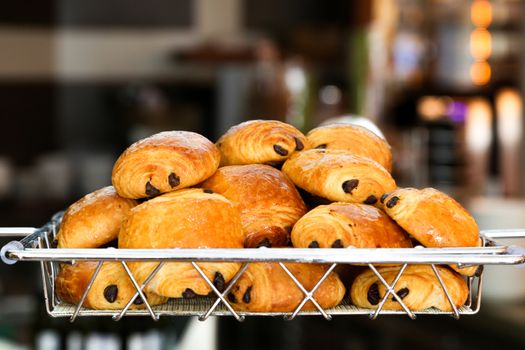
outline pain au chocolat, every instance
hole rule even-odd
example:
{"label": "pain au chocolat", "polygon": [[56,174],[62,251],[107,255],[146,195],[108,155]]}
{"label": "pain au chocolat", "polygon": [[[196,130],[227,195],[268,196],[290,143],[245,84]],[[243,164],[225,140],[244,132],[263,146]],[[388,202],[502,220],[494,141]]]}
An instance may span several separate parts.
{"label": "pain au chocolat", "polygon": [[[120,262],[104,262],[84,301],[83,306],[91,309],[110,310],[116,310],[124,308],[137,291],[133,285],[124,268]],[[92,261],[80,261],[71,265],[65,264],[61,264],[55,285],[56,292],[60,300],[75,305],[79,303],[97,267],[98,262]],[[163,304],[168,299],[155,294],[145,292],[148,303],[151,305]],[[144,308],[144,303],[139,295],[133,302],[132,308]]]}
{"label": "pain au chocolat", "polygon": [[396,184],[390,173],[383,168],[380,164],[370,159],[356,156],[347,151],[328,149],[312,149],[292,155],[284,164],[282,170],[297,186],[314,195],[334,201],[370,204],[376,204],[383,194],[395,190]]}
{"label": "pain au chocolat", "polygon": [[301,132],[291,125],[275,120],[250,120],[232,127],[218,140],[217,145],[221,153],[221,165],[267,164],[274,165],[279,165],[295,152],[308,148],[306,137]]}
{"label": "pain au chocolat", "polygon": [[391,148],[388,142],[371,131],[363,127],[357,125],[337,123],[318,127],[310,131],[306,136],[312,148],[323,149],[331,149],[346,150],[355,155],[371,159],[376,161],[384,167],[387,171],[391,172],[392,168],[392,155]]}
{"label": "pain au chocolat", "polygon": [[204,180],[213,174],[219,166],[220,158],[220,152],[214,144],[203,136],[193,132],[183,131],[168,131],[156,134],[135,143],[125,150],[115,163],[112,174],[112,182],[119,195],[128,198],[140,198],[153,197],[167,192],[192,186]]}
{"label": "pain au chocolat", "polygon": [[407,248],[412,247],[411,241],[406,233],[380,209],[369,205],[349,203],[333,203],[331,204],[318,206],[299,219],[293,228],[291,236],[293,246],[297,248],[342,248],[350,246],[357,248]]}
{"label": "pain au chocolat", "polygon": [[138,203],[134,200],[123,198],[117,194],[115,190],[111,185],[98,190],[85,196],[70,206],[66,211],[63,217],[57,237],[59,248],[94,248],[99,247],[117,239],[120,228],[123,221],[127,216],[130,211]]}
{"label": "pain au chocolat", "polygon": [[[448,195],[433,188],[426,188],[421,190],[413,188],[403,188],[395,191],[385,196],[381,199],[387,214],[425,247],[476,247],[481,245],[481,240],[479,236],[479,229],[473,217],[456,201]],[[476,273],[478,266],[459,268],[453,264],[454,269],[464,275],[470,276]]]}
{"label": "pain au chocolat", "polygon": [[[305,295],[278,263],[252,263],[232,288],[228,296],[228,300],[236,310],[252,312],[293,312],[303,299]],[[334,307],[340,303],[344,296],[345,292],[344,286],[335,272],[332,272],[323,282],[313,295],[315,299],[323,309]],[[285,265],[304,287],[307,291],[311,291],[327,270],[326,266],[317,264],[299,263],[286,263]],[[312,310],[316,307],[309,300],[302,310]]]}
{"label": "pain au chocolat", "polygon": [[[98,248],[116,240],[123,221],[125,220],[131,209],[137,204],[135,200],[120,198],[111,185],[89,194],[70,206],[66,211],[62,220],[58,234],[58,248]],[[136,291],[123,266],[117,262],[104,262],[82,306],[94,309],[104,309],[111,310],[123,308],[131,299]],[[61,301],[74,304],[79,303],[96,269],[98,262],[90,261],[80,261],[73,264],[61,264],[55,283],[55,290]],[[153,305],[165,302],[168,299],[147,293],[148,302]],[[135,301],[134,308],[141,307],[142,300],[139,296]]]}
{"label": "pain au chocolat", "polygon": [[244,247],[251,248],[261,246],[274,247],[285,246],[289,244],[289,237],[291,229],[298,219],[306,213],[306,207],[294,185],[288,177],[278,170],[270,166],[259,164],[231,166],[219,168],[215,174],[200,185],[204,188],[223,195],[234,203],[240,211],[241,220],[245,234]]}
{"label": "pain au chocolat", "polygon": [[[411,311],[420,311],[432,307],[448,312],[454,310],[430,265],[408,265],[393,289]],[[359,307],[376,309],[386,293],[386,288],[372,270],[368,269],[356,277],[351,287],[350,295],[353,304]],[[469,292],[468,287],[462,276],[443,266],[436,266],[439,273],[450,295],[455,306],[459,308],[466,302]],[[399,265],[395,267],[377,267],[378,271],[389,284],[393,282],[400,269]],[[382,309],[387,310],[403,310],[401,305],[390,293]]]}
{"label": "pain au chocolat", "polygon": [[[184,189],[159,196],[134,207],[123,225],[119,235],[119,248],[243,248],[244,236],[239,213],[234,204],[221,195],[201,189]],[[167,262],[146,287],[146,291],[167,297],[193,297],[197,295],[206,295],[212,290],[190,262]],[[197,264],[220,291],[241,267],[238,263],[208,262]],[[139,283],[143,283],[158,264],[154,262],[129,262],[129,267]]]}

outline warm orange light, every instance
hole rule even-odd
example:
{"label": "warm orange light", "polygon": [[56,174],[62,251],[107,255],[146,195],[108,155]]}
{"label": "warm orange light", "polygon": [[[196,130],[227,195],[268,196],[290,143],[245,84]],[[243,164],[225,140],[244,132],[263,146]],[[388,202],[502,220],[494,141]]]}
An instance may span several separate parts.
{"label": "warm orange light", "polygon": [[488,30],[479,28],[475,30],[471,33],[470,42],[470,52],[473,58],[477,61],[482,61],[486,60],[490,57],[492,49],[492,38],[490,33]]}
{"label": "warm orange light", "polygon": [[418,101],[417,105],[417,109],[418,113],[423,119],[431,121],[433,120],[437,120],[446,116],[447,111],[447,107],[452,101],[451,97],[424,96]]}
{"label": "warm orange light", "polygon": [[490,81],[491,75],[491,69],[490,65],[486,62],[475,62],[471,65],[470,72],[470,76],[473,83],[474,84],[480,86],[485,85]]}
{"label": "warm orange light", "polygon": [[477,27],[481,27],[486,28],[491,24],[492,20],[492,7],[489,1],[485,0],[476,0],[472,2],[471,9],[471,20],[473,24]]}

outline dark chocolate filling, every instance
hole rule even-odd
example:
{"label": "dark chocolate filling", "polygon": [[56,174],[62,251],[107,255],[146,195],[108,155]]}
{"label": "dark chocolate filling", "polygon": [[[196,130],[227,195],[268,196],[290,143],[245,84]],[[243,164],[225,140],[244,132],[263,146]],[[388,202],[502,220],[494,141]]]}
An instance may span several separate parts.
{"label": "dark chocolate filling", "polygon": [[170,186],[173,188],[179,185],[180,183],[180,177],[176,175],[176,174],[172,172],[168,177],[168,181]]}
{"label": "dark chocolate filling", "polygon": [[331,247],[334,248],[344,248],[344,247],[341,240],[339,239],[338,239],[333,242]]}
{"label": "dark chocolate filling", "polygon": [[371,195],[362,203],[371,205],[377,203],[377,197],[373,196],[375,195]]}
{"label": "dark chocolate filling", "polygon": [[104,289],[104,298],[110,303],[112,303],[116,301],[118,294],[118,286],[113,284],[108,286]]}
{"label": "dark chocolate filling", "polygon": [[161,192],[148,181],[146,184],[145,189],[145,191],[146,195],[151,197],[154,196],[160,195]]}
{"label": "dark chocolate filling", "polygon": [[399,197],[395,196],[394,195],[391,199],[390,198],[386,204],[387,209],[388,208],[392,208],[393,207],[398,203],[399,199]]}
{"label": "dark chocolate filling", "polygon": [[358,187],[359,181],[358,179],[353,179],[343,182],[342,187],[344,192],[347,193],[351,194],[354,189]]}
{"label": "dark chocolate filling", "polygon": [[274,151],[278,154],[282,156],[286,156],[288,155],[288,151],[286,149],[279,145],[275,144],[273,147]]}
{"label": "dark chocolate filling", "polygon": [[250,303],[251,299],[251,294],[252,286],[251,286],[247,288],[244,294],[242,299],[244,303]]}
{"label": "dark chocolate filling", "polygon": [[188,288],[182,293],[182,297],[185,298],[195,298],[197,295],[192,289]]}
{"label": "dark chocolate filling", "polygon": [[319,248],[319,243],[317,241],[313,241],[309,244],[308,248]]}
{"label": "dark chocolate filling", "polygon": [[299,151],[303,150],[304,149],[304,145],[300,139],[296,137],[294,137],[295,142],[296,146],[296,150]]}
{"label": "dark chocolate filling", "polygon": [[216,287],[218,291],[223,292],[226,284],[223,276],[220,272],[216,272],[214,278],[213,283],[215,287]]}
{"label": "dark chocolate filling", "polygon": [[367,298],[368,302],[372,305],[377,305],[379,302],[380,297],[379,295],[379,291],[377,283],[375,283],[370,286],[370,287],[367,294]]}

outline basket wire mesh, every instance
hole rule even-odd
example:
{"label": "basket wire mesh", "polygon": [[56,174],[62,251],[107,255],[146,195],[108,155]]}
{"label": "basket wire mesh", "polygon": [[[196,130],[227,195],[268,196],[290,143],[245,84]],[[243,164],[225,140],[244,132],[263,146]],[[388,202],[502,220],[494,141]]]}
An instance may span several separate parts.
{"label": "basket wire mesh", "polygon": [[[497,245],[491,238],[525,237],[525,230],[487,231],[482,233],[483,246],[476,248],[407,248],[387,249],[383,248],[369,249],[332,249],[328,255],[326,249],[265,248],[251,249],[118,249],[109,248],[89,249],[60,249],[54,248],[58,228],[63,214],[58,212],[49,223],[38,229],[26,228],[27,236],[21,240],[11,242],[3,247],[0,256],[4,262],[10,264],[20,261],[40,261],[46,310],[51,317],[69,317],[72,323],[78,316],[111,316],[116,322],[126,316],[149,316],[156,321],[162,316],[198,316],[201,321],[213,316],[232,316],[240,322],[247,316],[281,316],[290,321],[299,316],[320,315],[328,320],[337,315],[367,315],[374,320],[380,315],[396,315],[405,314],[414,320],[418,314],[439,315],[450,315],[457,319],[462,315],[476,314],[481,307],[482,273],[466,278],[469,292],[466,304],[457,308],[436,265],[456,264],[460,267],[488,264],[509,265],[523,264],[525,260],[525,251],[522,247]],[[253,262],[276,262],[303,293],[303,299],[292,312],[246,312],[235,310],[226,297],[234,285]],[[353,305],[347,296],[336,308],[324,309],[313,296],[315,292],[339,264],[357,264],[369,267],[386,291],[375,309],[364,309]],[[188,261],[213,292],[213,296],[194,299],[170,299],[166,304],[151,306],[144,293],[146,287],[168,261]],[[394,289],[407,267],[412,264],[429,264],[453,311],[443,311],[433,308],[422,310],[411,310]],[[105,261],[119,261],[136,291],[122,310],[92,310],[82,306],[102,266]],[[73,263],[78,260],[98,261],[97,266],[78,304],[73,305],[62,302],[55,292],[55,283],[60,263]],[[198,265],[201,261],[231,261],[242,262],[242,266],[223,290],[219,291]],[[286,266],[285,262],[318,263],[329,264],[328,269],[309,291]],[[157,261],[157,265],[143,283],[139,284],[127,266],[129,261]],[[400,270],[389,284],[377,267],[387,263],[400,265]],[[403,310],[385,310],[384,306],[389,297],[395,298]],[[142,300],[145,309],[129,309],[138,297]],[[309,301],[314,306],[315,310],[302,310]],[[7,227],[0,232],[15,232]],[[25,230],[17,230],[18,235]]]}

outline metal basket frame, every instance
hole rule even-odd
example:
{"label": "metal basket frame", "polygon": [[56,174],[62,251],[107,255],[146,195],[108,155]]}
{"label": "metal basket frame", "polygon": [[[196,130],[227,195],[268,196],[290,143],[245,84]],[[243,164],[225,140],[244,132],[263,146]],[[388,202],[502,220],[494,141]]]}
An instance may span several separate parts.
{"label": "metal basket frame", "polygon": [[[281,316],[290,321],[297,316],[320,315],[329,320],[335,315],[368,315],[375,320],[379,315],[404,314],[415,320],[417,314],[443,314],[450,315],[457,319],[462,315],[476,314],[481,307],[482,273],[467,278],[469,293],[467,301],[460,309],[456,307],[436,265],[456,264],[460,267],[476,265],[516,265],[525,263],[525,251],[522,247],[498,245],[493,238],[516,238],[525,237],[525,230],[497,230],[480,232],[483,242],[481,247],[471,248],[388,248],[306,249],[293,248],[225,249],[119,249],[109,248],[87,249],[58,249],[53,247],[63,213],[55,214],[49,223],[40,228],[0,228],[0,235],[26,236],[19,241],[12,241],[2,248],[0,257],[7,265],[20,261],[40,261],[46,309],[51,317],[69,317],[72,323],[78,316],[110,316],[117,321],[126,316],[148,316],[157,321],[161,315],[182,316],[197,315],[201,321],[212,315],[219,316],[231,315],[241,322],[247,316]],[[252,262],[276,262],[283,269],[304,295],[303,299],[293,312],[268,312],[262,313],[236,311],[225,297]],[[314,293],[338,264],[356,264],[368,266],[386,288],[386,292],[375,309],[363,309],[350,304],[348,300],[334,308],[324,310],[314,298]],[[151,306],[144,294],[144,289],[165,264],[173,261],[190,262],[213,292],[215,299],[199,298],[191,301],[183,300],[172,300],[161,306]],[[446,312],[435,309],[416,311],[410,309],[395,291],[395,286],[407,267],[412,264],[426,264],[430,265],[453,311]],[[105,261],[120,262],[137,292],[122,310],[89,310],[82,306],[102,266]],[[60,262],[97,261],[97,266],[78,304],[73,306],[60,301],[55,292],[55,282]],[[198,262],[241,262],[242,266],[223,291],[219,291],[199,266]],[[307,290],[286,266],[287,262],[331,264],[328,269],[311,290]],[[127,264],[131,261],[159,262],[156,267],[142,284],[137,283]],[[382,264],[397,264],[401,266],[392,283],[388,283],[376,267]],[[384,304],[390,296],[398,301],[403,310],[383,310]],[[145,309],[129,310],[136,298],[142,298]],[[307,302],[312,302],[316,311],[302,311]]]}

